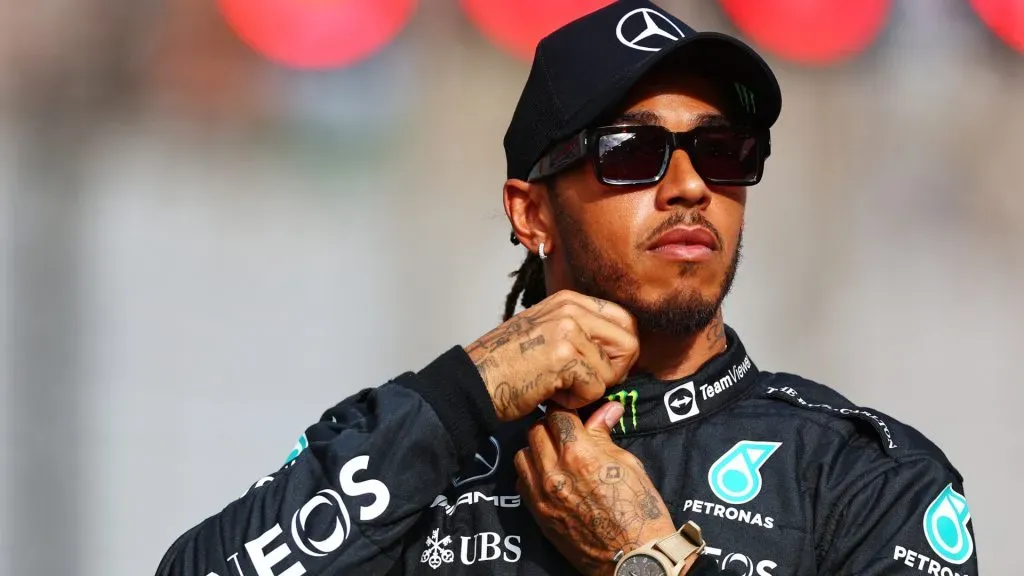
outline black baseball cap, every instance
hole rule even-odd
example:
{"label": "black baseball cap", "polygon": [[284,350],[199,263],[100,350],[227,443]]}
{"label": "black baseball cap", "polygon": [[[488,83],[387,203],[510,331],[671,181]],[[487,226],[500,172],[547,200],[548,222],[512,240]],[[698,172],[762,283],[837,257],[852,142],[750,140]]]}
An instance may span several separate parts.
{"label": "black baseball cap", "polygon": [[[628,92],[650,69],[670,56],[686,54],[694,57],[683,60],[732,83],[740,107],[758,127],[768,129],[776,122],[781,110],[781,92],[777,81],[769,66],[752,48],[732,36],[715,32],[698,32],[679,19],[647,0],[620,0],[565,25],[547,36],[537,46],[531,70],[504,139],[508,178],[527,179],[533,166],[549,148],[587,128],[618,105]],[[693,68],[681,67],[680,72],[692,72]]]}

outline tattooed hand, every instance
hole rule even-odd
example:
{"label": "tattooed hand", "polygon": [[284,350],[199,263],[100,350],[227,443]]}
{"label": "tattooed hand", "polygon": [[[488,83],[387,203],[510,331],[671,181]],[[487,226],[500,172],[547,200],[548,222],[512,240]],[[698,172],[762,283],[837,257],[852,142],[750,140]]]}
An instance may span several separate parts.
{"label": "tattooed hand", "polygon": [[561,409],[550,409],[545,419],[529,429],[529,447],[517,453],[514,461],[519,475],[517,487],[543,533],[576,568],[585,574],[613,574],[615,564],[612,559],[619,550],[628,552],[652,540],[672,534],[676,529],[665,505],[637,458],[611,441],[610,432],[623,413],[621,404],[610,402],[596,411],[584,425],[575,413]]}
{"label": "tattooed hand", "polygon": [[618,384],[626,375],[639,355],[635,320],[628,312],[616,304],[570,291],[562,291],[551,296],[517,315],[465,348],[480,371],[500,420],[513,421],[530,413],[540,404],[550,400],[563,407],[578,408],[602,398],[606,387]]}

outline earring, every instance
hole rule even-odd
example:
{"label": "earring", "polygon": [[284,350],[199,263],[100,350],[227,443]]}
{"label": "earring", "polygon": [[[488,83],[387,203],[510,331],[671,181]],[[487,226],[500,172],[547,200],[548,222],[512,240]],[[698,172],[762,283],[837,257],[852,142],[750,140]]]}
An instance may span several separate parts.
{"label": "earring", "polygon": [[539,256],[542,260],[546,259],[547,255],[545,252],[545,246],[544,242],[539,243],[539,248],[538,250]]}

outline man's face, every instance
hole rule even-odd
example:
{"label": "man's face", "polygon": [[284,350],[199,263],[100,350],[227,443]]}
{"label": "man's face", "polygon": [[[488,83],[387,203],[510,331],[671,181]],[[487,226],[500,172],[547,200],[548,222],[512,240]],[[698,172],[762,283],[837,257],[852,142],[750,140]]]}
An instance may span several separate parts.
{"label": "man's face", "polygon": [[[606,186],[597,180],[591,162],[559,175],[549,193],[556,228],[559,263],[552,268],[554,283],[619,303],[636,316],[641,331],[687,336],[709,325],[730,288],[739,259],[746,195],[744,187],[707,186],[697,173],[684,150],[675,150],[664,178],[656,184],[633,187]],[[700,122],[725,121],[718,92],[712,83],[697,77],[680,79],[655,76],[638,86],[627,99],[619,119],[608,124],[657,124],[676,132],[691,130]]]}

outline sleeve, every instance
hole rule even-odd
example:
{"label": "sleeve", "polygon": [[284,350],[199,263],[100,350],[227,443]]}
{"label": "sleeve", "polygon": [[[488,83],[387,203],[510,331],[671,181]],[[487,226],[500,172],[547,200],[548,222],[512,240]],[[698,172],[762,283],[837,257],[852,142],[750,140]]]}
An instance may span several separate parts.
{"label": "sleeve", "polygon": [[246,494],[180,537],[165,554],[156,576],[301,576],[307,574],[348,574],[357,567],[360,574],[385,574],[397,560],[404,535],[457,472],[459,462],[473,455],[479,439],[493,432],[499,422],[477,369],[461,347],[454,347],[418,373],[407,373],[377,388],[364,390],[327,411],[319,422],[308,428],[283,468],[257,482]]}
{"label": "sleeve", "polygon": [[829,515],[831,542],[825,552],[825,561],[819,564],[819,574],[856,574],[860,576],[977,576],[978,570],[970,511],[959,474],[947,463],[923,455],[904,459],[849,473],[863,479],[851,496]]}

